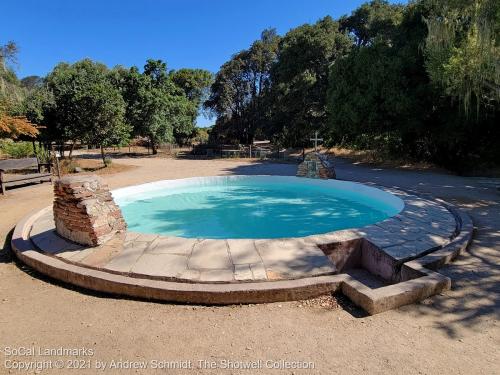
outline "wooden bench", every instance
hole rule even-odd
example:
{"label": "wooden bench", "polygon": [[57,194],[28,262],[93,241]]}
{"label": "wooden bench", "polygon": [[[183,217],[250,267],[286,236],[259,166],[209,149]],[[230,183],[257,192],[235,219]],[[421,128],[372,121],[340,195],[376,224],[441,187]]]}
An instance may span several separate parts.
{"label": "wooden bench", "polygon": [[[34,158],[14,159],[0,160],[0,191],[2,194],[6,194],[6,187],[11,186],[23,185],[29,183],[35,182],[40,183],[45,181],[49,182],[52,180],[51,165],[50,163],[39,163],[38,159],[35,156]],[[7,171],[19,171],[22,170],[31,170],[33,173],[23,174],[6,174]],[[47,171],[42,173],[41,167],[46,167]]]}

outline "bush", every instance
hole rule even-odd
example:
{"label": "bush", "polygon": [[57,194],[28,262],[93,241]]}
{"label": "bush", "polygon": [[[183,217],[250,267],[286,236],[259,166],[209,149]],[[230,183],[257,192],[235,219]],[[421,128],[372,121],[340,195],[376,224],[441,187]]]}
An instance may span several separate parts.
{"label": "bush", "polygon": [[80,166],[78,164],[76,161],[68,159],[64,159],[60,161],[60,165],[61,173],[64,174],[69,174],[74,173],[76,172],[76,168]]}
{"label": "bush", "polygon": [[104,160],[104,163],[106,167],[111,165],[112,163],[112,159],[110,157],[106,157]]}
{"label": "bush", "polygon": [[35,154],[38,159],[40,163],[50,163],[51,159],[50,155],[50,151],[42,146],[38,146],[40,147],[36,147]]}
{"label": "bush", "polygon": [[0,149],[1,153],[6,155],[12,158],[23,158],[30,157],[34,156],[34,152],[32,144],[29,142],[22,142],[4,141],[0,141]]}

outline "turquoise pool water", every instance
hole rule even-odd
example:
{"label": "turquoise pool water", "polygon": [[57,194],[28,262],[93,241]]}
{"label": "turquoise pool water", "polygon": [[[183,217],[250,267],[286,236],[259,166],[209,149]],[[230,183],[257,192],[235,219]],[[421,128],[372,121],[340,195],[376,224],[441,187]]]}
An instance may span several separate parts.
{"label": "turquoise pool water", "polygon": [[239,178],[215,177],[167,181],[163,181],[156,186],[152,184],[146,184],[144,190],[138,186],[131,190],[127,188],[117,192],[115,198],[122,209],[129,231],[193,238],[269,238],[300,237],[343,229],[360,227],[383,220],[398,213],[403,207],[399,199],[386,192],[358,184],[338,181],[324,181],[301,179],[293,177],[271,177],[257,176]]}

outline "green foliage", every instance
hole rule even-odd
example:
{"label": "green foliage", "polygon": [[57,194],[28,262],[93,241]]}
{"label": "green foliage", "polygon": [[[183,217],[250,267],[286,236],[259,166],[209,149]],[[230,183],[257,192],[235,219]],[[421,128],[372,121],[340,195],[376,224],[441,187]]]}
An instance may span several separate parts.
{"label": "green foliage", "polygon": [[181,69],[176,71],[171,71],[169,74],[170,79],[178,88],[182,89],[185,95],[191,104],[190,106],[186,106],[184,110],[191,113],[192,118],[190,123],[182,122],[183,126],[178,126],[174,128],[174,136],[178,144],[185,144],[188,140],[196,135],[195,122],[196,124],[196,118],[201,108],[201,103],[207,99],[209,94],[209,89],[213,81],[213,75],[208,71],[200,69]]}
{"label": "green foliage", "polygon": [[500,3],[496,0],[473,0],[455,1],[445,0],[436,3],[432,12],[426,19],[428,30],[425,51],[427,59],[426,66],[432,81],[444,89],[447,95],[458,98],[463,104],[466,112],[469,112],[471,103],[475,102],[477,111],[482,109],[491,110],[500,103],[500,50],[498,33],[500,29]]}
{"label": "green foliage", "polygon": [[200,103],[208,97],[209,92],[209,88],[213,81],[212,73],[208,71],[200,69],[186,69],[188,68],[175,71],[171,71],[169,74],[170,79],[175,85],[183,90],[187,98],[195,104],[196,108],[200,108]]}
{"label": "green foliage", "polygon": [[[256,136],[272,138],[278,145],[295,147],[310,145],[309,138],[317,129],[329,145],[342,145],[375,150],[384,155],[434,162],[461,172],[481,164],[500,164],[500,148],[495,144],[500,135],[499,121],[500,75],[498,36],[500,28],[500,2],[492,0],[416,0],[404,5],[390,3],[384,0],[372,0],[337,21],[329,17],[292,29],[280,39],[276,34],[267,48],[264,35],[247,50],[240,51],[221,67],[211,88],[211,94],[205,104],[218,118],[210,134],[210,140],[221,142],[248,142]],[[255,90],[255,71],[265,76],[263,90]],[[264,51],[261,68],[251,69],[259,59],[257,51]],[[468,116],[470,106],[477,107],[476,116]]]}
{"label": "green foliage", "polygon": [[118,66],[110,70],[104,65],[85,59],[74,64],[59,63],[47,77],[30,76],[19,81],[10,66],[16,62],[17,44],[10,42],[0,47],[0,109],[18,122],[23,115],[30,121],[41,126],[40,140],[44,142],[55,142],[60,145],[68,141],[78,141],[103,147],[114,145],[123,145],[128,143],[132,133],[150,138],[155,153],[159,143],[176,141],[183,144],[195,134],[195,123],[200,104],[206,98],[212,79],[211,72],[199,69],[182,69],[167,73],[166,64],[160,60],[148,60],[142,73],[135,67],[128,69]]}
{"label": "green foliage", "polygon": [[249,142],[260,129],[269,126],[269,102],[265,97],[271,86],[271,69],[277,58],[278,44],[280,39],[273,28],[262,31],[261,38],[253,43],[248,50],[240,51],[221,67],[211,87],[211,95],[203,105],[218,117],[212,135],[214,141],[235,142]]}
{"label": "green foliage", "polygon": [[0,45],[0,106],[5,107],[9,115],[21,115],[19,107],[26,94],[26,89],[22,87],[12,67],[16,64],[17,60],[18,47],[14,42],[10,41],[4,45]]}
{"label": "green foliage", "polygon": [[304,25],[290,31],[282,39],[272,30],[264,30],[260,39],[253,43],[251,47],[238,53],[222,66],[216,76],[211,95],[205,104],[217,115],[216,125],[211,133],[212,140],[240,142],[249,143],[255,136],[279,138],[283,145],[302,145],[309,137],[312,131],[322,129],[326,124],[326,95],[329,65],[336,59],[346,54],[352,46],[351,38],[345,33],[339,32],[339,24],[327,16],[313,25]]}
{"label": "green foliage", "polygon": [[[449,41],[448,28],[443,28],[441,34],[432,36],[432,29],[437,27],[436,9],[441,9],[433,0],[412,3],[405,7],[401,16],[396,12],[392,31],[388,34],[386,27],[381,31],[382,35],[375,35],[370,43],[361,43],[346,57],[337,61],[331,68],[328,96],[329,119],[328,136],[330,144],[341,143],[356,147],[373,149],[392,156],[402,156],[437,163],[460,172],[475,168],[480,164],[496,163],[500,162],[500,152],[494,141],[500,134],[497,123],[499,108],[488,98],[489,109],[482,100],[486,98],[484,91],[479,98],[472,96],[471,100],[479,106],[476,118],[470,118],[461,111],[454,97],[460,97],[465,92],[462,87],[473,83],[467,76],[475,71],[464,59],[459,63],[450,58],[450,51],[458,52],[457,48],[437,50],[436,44],[430,47],[428,42],[437,43],[436,37]],[[481,60],[480,54],[469,46],[462,50],[461,54],[474,54]],[[457,70],[451,69],[450,61],[455,61]],[[445,71],[452,75],[445,79]],[[351,30],[355,34],[363,32]],[[373,6],[373,2],[364,6]]]}
{"label": "green foliage", "polygon": [[39,162],[44,163],[50,163],[51,161],[51,159],[50,150],[46,149],[43,145],[41,146],[36,146],[35,149],[34,155],[38,158]]}
{"label": "green foliage", "polygon": [[[52,136],[62,140],[79,140],[83,142],[103,146],[108,146],[121,143],[123,139],[127,139],[131,128],[124,122],[125,108],[125,103],[119,90],[114,87],[109,77],[109,71],[105,65],[92,62],[89,58],[71,65],[63,63],[57,65],[47,78],[47,84],[53,96],[53,105],[47,107],[53,129]],[[39,94],[42,98],[38,100],[43,105],[47,104],[49,95]]]}
{"label": "green foliage", "polygon": [[363,4],[348,17],[344,15],[339,21],[341,26],[341,30],[346,30],[353,35],[357,46],[364,46],[376,43],[390,43],[397,35],[398,30],[397,27],[403,17],[404,6],[400,5],[391,5],[387,0],[374,0],[370,2]]}
{"label": "green foliage", "polygon": [[[496,143],[500,136],[499,118],[500,112],[500,2],[493,0],[416,0],[403,5],[381,0],[372,0],[337,21],[328,16],[312,24],[306,24],[291,30],[281,38],[274,29],[264,30],[259,39],[224,63],[216,75],[200,69],[183,69],[167,72],[167,64],[160,60],[147,60],[143,70],[118,66],[110,70],[105,66],[87,59],[73,64],[59,63],[47,77],[29,77],[19,80],[13,70],[17,54],[17,45],[11,42],[0,46],[0,111],[10,122],[27,120],[42,126],[40,140],[50,142],[79,141],[105,146],[126,144],[133,134],[148,138],[154,153],[160,143],[176,141],[179,145],[188,141],[230,143],[248,143],[257,137],[271,138],[279,145],[296,147],[310,145],[309,138],[317,130],[329,145],[339,144],[372,149],[384,154],[434,162],[462,172],[481,164],[500,165],[500,149]],[[210,131],[195,128],[195,121],[201,107],[218,118]],[[29,149],[21,143],[3,145],[2,152],[21,155]],[[7,129],[12,125],[2,121],[0,128]],[[475,108],[476,116],[470,116],[471,108]]]}
{"label": "green foliage", "polygon": [[38,88],[42,86],[44,82],[44,78],[37,76],[29,76],[22,78],[20,81],[21,86],[29,90],[32,90]]}
{"label": "green foliage", "polygon": [[194,120],[196,116],[197,108],[195,102],[188,99],[183,89],[176,86],[167,73],[165,63],[160,60],[148,60],[142,74],[135,66],[127,72],[119,71],[114,72],[114,79],[119,85],[124,99],[127,105],[126,112],[126,120],[133,128],[134,134],[149,138],[154,154],[159,144],[165,142],[172,142],[175,138],[179,141],[186,137],[190,137],[194,129]]}
{"label": "green foliage", "polygon": [[327,121],[326,96],[328,81],[329,68],[331,64],[348,53],[352,45],[352,40],[348,35],[339,31],[339,24],[330,17],[326,17],[312,25],[306,24],[290,31],[282,38],[279,48],[278,59],[271,71],[271,79],[273,83],[271,94],[274,130],[281,133],[285,145],[296,146],[302,146],[309,143],[308,139],[314,131],[324,129]]}
{"label": "green foliage", "polygon": [[209,130],[206,128],[196,128],[196,132],[193,138],[193,142],[197,143],[202,144],[208,143],[209,139]]}
{"label": "green foliage", "polygon": [[23,103],[23,112],[28,120],[35,124],[41,125],[44,127],[41,132],[42,138],[53,140],[58,138],[55,133],[52,138],[50,135],[57,132],[55,128],[56,124],[50,120],[56,115],[55,110],[55,102],[53,92],[44,86],[40,86],[33,89],[27,96]]}
{"label": "green foliage", "polygon": [[0,140],[0,152],[3,154],[12,158],[24,158],[33,156],[34,154],[32,143],[28,142],[15,142],[7,140]]}
{"label": "green foliage", "polygon": [[[415,14],[407,7],[403,13],[400,5],[393,5],[380,1],[375,1],[363,5],[350,16],[344,19],[344,24],[349,25],[349,31],[356,36],[357,44],[348,55],[337,60],[331,67],[328,94],[329,126],[327,132],[329,144],[341,143],[394,153],[409,152],[407,140],[414,141],[409,135],[422,128],[422,119],[420,115],[426,113],[427,97],[421,94],[428,82],[424,70],[418,67],[420,57],[418,46],[421,36],[418,30],[424,28],[422,22],[414,22],[421,14]],[[415,157],[424,157],[425,151],[417,147],[413,152],[421,154]],[[360,21],[361,13],[369,20],[366,24]]]}

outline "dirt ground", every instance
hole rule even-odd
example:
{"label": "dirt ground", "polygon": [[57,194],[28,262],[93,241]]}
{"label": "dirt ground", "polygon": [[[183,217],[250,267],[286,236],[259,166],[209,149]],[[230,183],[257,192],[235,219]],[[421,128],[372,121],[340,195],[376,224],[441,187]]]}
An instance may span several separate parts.
{"label": "dirt ground", "polygon": [[[99,373],[98,363],[107,363],[106,373],[252,374],[256,373],[285,374],[500,374],[500,331],[498,322],[500,309],[500,194],[497,189],[498,180],[459,177],[431,172],[416,172],[359,166],[343,160],[337,160],[338,178],[361,181],[373,181],[385,185],[413,189],[447,199],[467,210],[477,226],[475,240],[468,253],[440,271],[454,280],[452,290],[417,304],[369,317],[340,296],[338,302],[304,303],[297,302],[223,307],[191,306],[124,299],[91,292],[58,283],[36,273],[13,260],[9,250],[9,235],[17,221],[31,211],[50,205],[52,196],[50,183],[11,190],[7,197],[0,197],[0,239],[4,244],[0,259],[0,373],[27,373],[7,367],[46,360],[54,367],[58,359],[70,360],[78,357],[13,355],[13,349],[36,347],[34,349],[81,348],[92,349],[94,354],[77,358],[90,361],[91,369],[70,370],[70,364],[88,366],[89,362],[72,363],[64,362],[64,369],[37,371],[43,373]],[[225,174],[295,174],[295,165],[223,160],[124,159],[112,161],[138,167],[121,173],[102,176],[112,188],[162,179]],[[181,360],[192,360],[192,368],[185,370],[154,370],[155,363],[182,366]],[[285,365],[275,361],[289,361],[293,364],[312,362],[311,369],[271,369],[267,367]],[[258,370],[226,369],[230,364],[235,367],[250,363],[262,367]],[[149,366],[147,369],[109,369],[121,365]]]}

